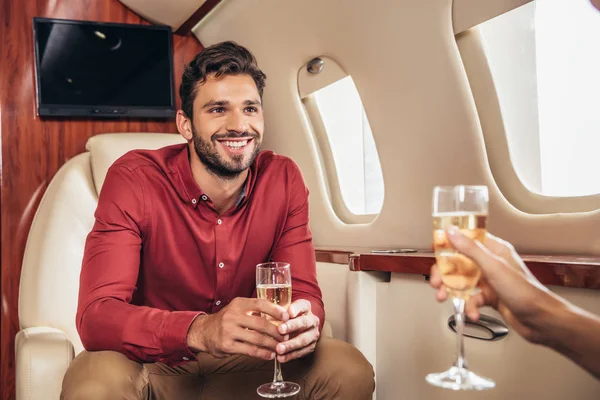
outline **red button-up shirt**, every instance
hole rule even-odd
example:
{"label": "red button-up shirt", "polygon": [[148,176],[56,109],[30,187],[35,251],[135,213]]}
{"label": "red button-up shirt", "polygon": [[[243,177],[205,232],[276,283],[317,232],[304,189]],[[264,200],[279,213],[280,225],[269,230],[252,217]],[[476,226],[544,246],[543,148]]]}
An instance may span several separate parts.
{"label": "red button-up shirt", "polygon": [[195,182],[189,162],[187,145],[175,145],[152,151],[132,151],[117,160],[109,170],[102,188],[95,216],[96,222],[86,242],[82,268],[76,324],[84,347],[89,350],[112,350],[121,352],[136,361],[178,364],[195,356],[186,345],[187,332],[194,318],[201,313],[216,313],[236,297],[255,297],[255,264],[271,260],[289,262],[291,266],[293,299],[308,299],[311,303],[313,313],[324,322],[324,312],[320,289],[317,284],[315,254],[308,222],[308,192],[299,169],[291,159],[266,150],[260,153],[251,167],[245,184],[243,196],[235,207],[219,215],[210,199]]}

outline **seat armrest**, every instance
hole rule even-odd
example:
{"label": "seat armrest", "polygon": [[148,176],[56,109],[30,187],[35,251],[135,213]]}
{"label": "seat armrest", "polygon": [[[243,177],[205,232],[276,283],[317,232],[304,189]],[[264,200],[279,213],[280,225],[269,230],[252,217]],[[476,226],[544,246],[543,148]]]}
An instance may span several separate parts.
{"label": "seat armrest", "polygon": [[53,328],[41,327],[32,327],[19,331],[15,339],[16,375],[16,400],[58,400],[61,392],[63,378],[74,356],[74,349],[72,344],[62,331]]}

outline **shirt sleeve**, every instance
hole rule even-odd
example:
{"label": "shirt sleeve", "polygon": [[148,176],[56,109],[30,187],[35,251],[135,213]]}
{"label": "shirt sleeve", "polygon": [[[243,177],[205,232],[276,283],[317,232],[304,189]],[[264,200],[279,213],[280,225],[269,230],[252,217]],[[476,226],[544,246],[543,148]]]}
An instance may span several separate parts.
{"label": "shirt sleeve", "polygon": [[315,250],[309,225],[309,207],[308,198],[309,192],[305,184],[301,173],[298,167],[294,162],[290,161],[287,168],[289,203],[288,213],[281,236],[277,242],[271,256],[271,261],[281,261],[290,263],[292,278],[292,301],[303,299],[310,301],[312,311],[320,320],[319,332],[321,331],[325,320],[325,315],[322,294],[317,282]]}
{"label": "shirt sleeve", "polygon": [[76,317],[76,324],[83,346],[89,351],[111,350],[121,352],[131,359],[140,362],[161,362],[174,365],[195,357],[187,346],[187,332],[194,319],[201,313],[190,311],[168,311],[130,304],[138,280],[143,231],[146,223],[148,210],[144,198],[144,187],[135,170],[122,165],[113,165],[108,172],[99,199],[95,215],[96,221],[86,241],[80,278],[79,299]]}

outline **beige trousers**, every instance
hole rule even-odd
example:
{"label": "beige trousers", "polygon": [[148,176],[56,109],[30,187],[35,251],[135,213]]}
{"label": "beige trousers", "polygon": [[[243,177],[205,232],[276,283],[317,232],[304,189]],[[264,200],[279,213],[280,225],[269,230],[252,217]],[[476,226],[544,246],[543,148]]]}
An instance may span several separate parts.
{"label": "beige trousers", "polygon": [[[142,399],[173,400],[232,400],[261,399],[255,392],[258,386],[273,379],[274,363],[245,356],[233,356],[219,360],[205,353],[198,354],[198,360],[174,367],[159,363],[140,364],[129,359],[121,353],[109,351],[91,352],[84,351],[75,358],[65,375],[61,397],[62,400],[138,400]],[[351,400],[370,400],[375,387],[373,368],[358,350],[345,342],[330,338],[322,338],[311,355],[283,364],[283,379],[301,384],[301,392],[290,399],[301,400],[332,400],[336,399]]]}

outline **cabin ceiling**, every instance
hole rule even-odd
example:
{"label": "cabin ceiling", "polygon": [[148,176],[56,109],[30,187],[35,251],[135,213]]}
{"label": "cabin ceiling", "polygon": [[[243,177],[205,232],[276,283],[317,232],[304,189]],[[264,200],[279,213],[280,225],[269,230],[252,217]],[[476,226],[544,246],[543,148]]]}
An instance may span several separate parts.
{"label": "cabin ceiling", "polygon": [[168,1],[160,0],[119,0],[120,2],[143,18],[153,23],[167,25],[171,27],[173,31],[177,31],[207,0],[172,0]]}
{"label": "cabin ceiling", "polygon": [[452,16],[454,32],[456,34],[463,32],[475,26],[530,2],[533,0],[515,0],[493,1],[469,0],[454,0]]}
{"label": "cabin ceiling", "polygon": [[[194,16],[195,12],[208,2],[205,0],[172,0],[168,2],[161,0],[118,0],[124,5],[145,19],[153,23],[168,25],[175,31],[181,28],[184,23]],[[457,34],[497,16],[530,2],[531,0],[482,1],[478,0],[453,0],[453,18],[454,33]],[[194,25],[200,22],[200,20],[194,21]]]}

